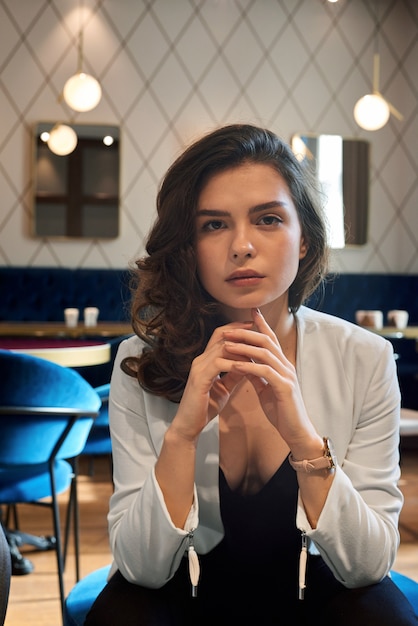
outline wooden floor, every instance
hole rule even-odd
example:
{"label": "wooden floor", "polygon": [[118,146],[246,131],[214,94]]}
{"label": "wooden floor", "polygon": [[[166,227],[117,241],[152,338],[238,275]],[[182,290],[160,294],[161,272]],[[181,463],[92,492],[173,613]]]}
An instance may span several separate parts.
{"label": "wooden floor", "polygon": [[[35,569],[31,574],[23,576],[12,576],[11,588],[5,626],[61,626],[58,583],[55,552],[32,552],[22,548],[21,552],[33,562]],[[111,561],[108,539],[106,518],[109,500],[112,490],[109,458],[95,460],[93,467],[93,476],[89,475],[89,465],[83,459],[80,464],[80,471],[78,495],[80,510],[80,573],[82,577]],[[26,532],[41,535],[52,534],[52,524],[49,510],[27,505],[19,505],[20,527]],[[75,568],[72,548],[70,548],[65,572],[65,591],[67,595],[75,582]],[[63,507],[60,517],[64,518],[64,507],[66,500],[62,498]]]}
{"label": "wooden floor", "polygon": [[[61,626],[55,556],[55,552],[25,552],[25,556],[29,557],[35,566],[33,573],[25,576],[13,576],[5,626]],[[86,462],[80,465],[81,474],[79,482],[81,566],[81,576],[85,575],[97,568],[109,563],[111,559],[108,544],[106,515],[108,508],[108,503],[112,490],[109,461],[106,457],[95,462],[93,476],[89,476]],[[413,444],[402,449],[402,474],[401,487],[405,496],[405,503],[400,519],[401,543],[394,569],[413,578],[418,581],[418,445]],[[39,534],[51,534],[51,529],[45,521],[49,522],[48,511],[36,507],[22,506],[19,509],[22,530]],[[73,553],[70,553],[66,569],[66,593],[69,592],[75,581]]]}

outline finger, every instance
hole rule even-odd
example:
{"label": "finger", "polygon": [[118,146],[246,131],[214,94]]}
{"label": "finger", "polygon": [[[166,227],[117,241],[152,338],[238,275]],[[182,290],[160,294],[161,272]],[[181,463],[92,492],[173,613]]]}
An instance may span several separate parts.
{"label": "finger", "polygon": [[249,343],[238,342],[226,340],[224,344],[225,353],[228,358],[234,361],[243,361],[262,364],[263,363],[275,368],[279,366],[280,362],[283,361],[279,347],[274,345],[256,345]]}
{"label": "finger", "polygon": [[247,375],[246,377],[252,385],[257,395],[260,395],[265,389],[269,384],[265,378],[253,375]]}
{"label": "finger", "polygon": [[[257,385],[257,389],[261,390],[274,381],[279,373],[270,366],[258,363],[257,363],[252,359],[249,361],[243,361],[235,362],[232,372],[238,372],[238,374],[243,375],[253,383]],[[256,383],[258,380],[260,384]]]}
{"label": "finger", "polygon": [[269,337],[277,341],[277,336],[268,324],[265,319],[261,312],[259,308],[252,308],[251,312],[254,324],[254,325],[258,331],[269,336]]}
{"label": "finger", "polygon": [[222,332],[223,338],[228,341],[232,341],[244,343],[250,345],[255,345],[272,350],[278,347],[280,354],[282,351],[280,343],[275,333],[267,323],[262,316],[257,314],[258,320],[258,325],[253,324],[253,328],[237,328],[225,327]]}
{"label": "finger", "polygon": [[245,376],[245,374],[236,370],[231,371],[226,373],[221,377],[221,383],[229,394],[232,394],[238,384],[242,381]]}
{"label": "finger", "polygon": [[250,346],[256,346],[262,348],[271,349],[275,346],[279,346],[277,339],[274,339],[266,334],[257,330],[239,329],[229,329],[223,332],[223,340],[226,345],[228,342]]}
{"label": "finger", "polygon": [[207,344],[207,348],[212,346],[216,343],[220,341],[226,332],[241,329],[250,329],[254,325],[253,321],[246,321],[244,322],[232,322],[226,325],[216,328],[213,333]]}

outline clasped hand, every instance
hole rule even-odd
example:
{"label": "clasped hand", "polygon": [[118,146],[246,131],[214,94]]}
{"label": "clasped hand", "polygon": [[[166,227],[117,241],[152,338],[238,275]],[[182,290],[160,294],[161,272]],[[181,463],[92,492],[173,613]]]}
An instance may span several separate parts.
{"label": "clasped hand", "polygon": [[265,416],[279,432],[291,450],[293,444],[302,440],[306,434],[312,431],[312,424],[307,416],[294,366],[285,356],[276,335],[267,323],[259,310],[253,309],[251,322],[233,322],[215,330],[204,352],[194,359],[182,399],[173,425],[182,436],[192,441],[196,440],[206,424],[223,410],[239,384],[245,378],[251,382],[257,394]]}

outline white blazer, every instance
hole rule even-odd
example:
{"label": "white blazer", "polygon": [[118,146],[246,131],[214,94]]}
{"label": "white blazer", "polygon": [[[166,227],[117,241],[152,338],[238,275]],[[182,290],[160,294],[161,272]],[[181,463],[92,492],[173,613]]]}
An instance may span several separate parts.
{"label": "white blazer", "polygon": [[[400,395],[392,344],[380,336],[341,319],[302,307],[297,314],[297,373],[307,411],[319,435],[332,438],[339,465],[316,529],[311,528],[299,498],[296,522],[299,529],[308,533],[311,554],[319,551],[338,581],[348,587],[365,586],[381,580],[393,565],[399,543],[398,520],[403,501],[399,487],[399,429]],[[142,345],[138,337],[134,336],[120,344],[113,371],[110,396],[110,423],[113,449],[115,490],[111,497],[108,518],[111,548],[114,560],[110,575],[118,568],[128,581],[154,588],[161,587],[174,575],[188,545],[188,532],[194,529],[194,545],[198,554],[210,551],[223,537],[218,488],[219,458],[218,419],[213,420],[200,435],[197,452],[194,502],[184,529],[173,526],[154,474],[154,468],[166,430],[176,412],[178,405],[143,391],[136,380],[124,374],[119,367],[122,358],[140,353]]]}

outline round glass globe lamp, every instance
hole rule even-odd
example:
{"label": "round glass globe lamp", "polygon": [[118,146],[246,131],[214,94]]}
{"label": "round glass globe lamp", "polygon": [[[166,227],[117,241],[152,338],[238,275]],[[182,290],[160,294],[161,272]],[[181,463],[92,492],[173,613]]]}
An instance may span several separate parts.
{"label": "round glass globe lamp", "polygon": [[365,130],[373,131],[382,128],[387,122],[390,116],[390,109],[383,97],[377,94],[367,94],[358,100],[354,108],[354,117],[358,125]]}
{"label": "round glass globe lamp", "polygon": [[64,124],[60,124],[51,130],[47,144],[50,150],[55,154],[62,156],[70,154],[76,147],[78,140],[76,132],[70,127]]}
{"label": "round glass globe lamp", "polygon": [[63,93],[64,101],[74,110],[80,112],[90,111],[96,107],[101,98],[102,92],[100,84],[94,77],[83,72],[78,72],[78,73],[69,78],[64,86]]}

